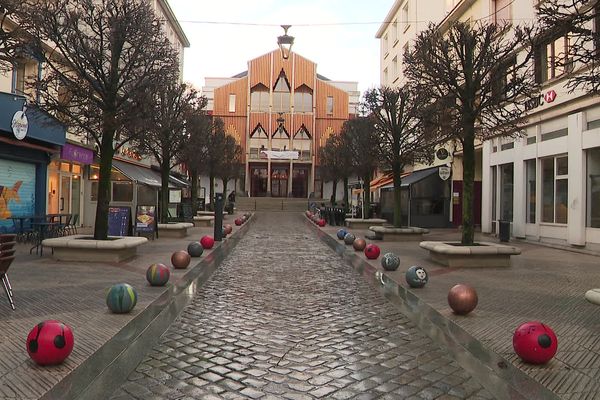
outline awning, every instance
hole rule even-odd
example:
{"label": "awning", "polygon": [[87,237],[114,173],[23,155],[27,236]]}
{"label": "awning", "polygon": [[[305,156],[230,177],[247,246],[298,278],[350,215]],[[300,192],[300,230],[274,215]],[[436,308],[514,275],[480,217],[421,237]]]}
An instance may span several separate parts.
{"label": "awning", "polygon": [[[438,174],[438,167],[415,171],[411,173],[402,176],[401,187],[404,188],[416,183],[434,174]],[[382,188],[393,188],[393,182],[381,187]]]}
{"label": "awning", "polygon": [[170,183],[177,187],[182,188],[189,187],[191,184],[185,180],[178,178],[173,175],[170,175],[169,177]]}
{"label": "awning", "polygon": [[154,171],[149,168],[146,168],[117,160],[113,160],[113,166],[126,176],[135,182],[145,184],[149,186],[156,187],[161,187],[161,178],[158,172]]}

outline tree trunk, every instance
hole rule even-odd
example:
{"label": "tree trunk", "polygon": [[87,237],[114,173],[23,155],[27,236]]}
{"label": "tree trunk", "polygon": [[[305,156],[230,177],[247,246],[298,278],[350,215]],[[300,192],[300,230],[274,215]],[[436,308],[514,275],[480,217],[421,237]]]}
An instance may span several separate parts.
{"label": "tree trunk", "polygon": [[474,128],[472,124],[468,126],[464,126],[465,132],[463,144],[463,182],[462,205],[462,236],[461,243],[464,245],[472,245],[474,242],[474,220],[473,211],[474,211],[473,202],[475,163],[474,134]]}
{"label": "tree trunk", "polygon": [[214,182],[215,178],[213,174],[211,174],[213,173],[209,174],[209,210],[214,210]]}
{"label": "tree trunk", "polygon": [[369,218],[370,212],[370,185],[371,175],[370,173],[363,177],[364,182],[363,201],[363,218]]}
{"label": "tree trunk", "polygon": [[227,199],[227,186],[229,179],[227,178],[222,178],[223,188],[223,192],[224,200],[226,203]]}
{"label": "tree trunk", "polygon": [[344,194],[343,199],[345,212],[348,212],[349,208],[348,186],[348,177],[344,177],[343,179],[343,183],[344,187],[343,186]]}
{"label": "tree trunk", "polygon": [[160,219],[161,223],[167,223],[169,217],[168,213],[169,197],[169,170],[170,172],[169,158],[163,156],[163,160],[160,164],[161,182],[161,194],[160,215]]}
{"label": "tree trunk", "polygon": [[331,200],[331,206],[333,207],[336,201],[336,197],[338,180],[337,179],[333,179],[333,184]]}
{"label": "tree trunk", "polygon": [[194,216],[197,215],[198,208],[198,174],[197,170],[193,169],[194,170],[190,170],[191,188],[191,199],[192,211]]}
{"label": "tree trunk", "polygon": [[114,116],[110,115],[105,115],[100,152],[99,179],[98,185],[97,204],[94,228],[94,240],[108,240],[108,212],[110,204],[111,194],[111,181],[112,161],[114,153],[113,142],[114,134],[115,130],[114,125]]}
{"label": "tree trunk", "polygon": [[393,197],[394,199],[393,222],[394,227],[398,227],[398,228],[402,226],[402,219],[401,196],[401,178],[402,164],[395,162],[392,165],[393,182],[394,188],[394,193]]}

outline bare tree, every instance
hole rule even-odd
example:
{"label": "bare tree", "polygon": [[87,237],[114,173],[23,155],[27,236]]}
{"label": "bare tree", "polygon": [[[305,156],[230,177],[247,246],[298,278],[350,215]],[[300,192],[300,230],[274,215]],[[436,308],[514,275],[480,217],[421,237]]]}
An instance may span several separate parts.
{"label": "bare tree", "polygon": [[[592,93],[598,93],[600,89],[600,32],[598,24],[600,13],[600,3],[596,0],[547,0],[540,3],[538,11],[541,26],[540,31],[545,33],[537,39],[543,44],[550,43],[559,40],[563,41],[561,48],[566,48],[567,52],[555,55],[552,61],[557,69],[567,71],[574,68],[574,73],[570,74],[567,81],[567,87],[571,92],[578,88],[584,89]],[[548,54],[544,54],[546,47],[541,45],[537,50],[539,60],[541,60],[552,56]],[[540,73],[547,67],[541,64]],[[543,80],[539,74],[538,80]],[[563,43],[569,43],[566,47]]]}
{"label": "bare tree", "polygon": [[393,222],[396,227],[401,227],[401,176],[405,166],[417,163],[429,163],[433,160],[434,152],[434,147],[439,136],[434,129],[428,129],[422,121],[424,117],[424,110],[429,98],[428,93],[424,90],[416,91],[408,85],[398,88],[384,87],[367,91],[364,97],[364,105],[375,122],[374,126],[380,138],[379,149],[384,167],[392,170],[394,190],[394,213]]}
{"label": "bare tree", "polygon": [[200,171],[208,175],[209,179],[210,207],[214,207],[214,195],[215,177],[219,177],[219,169],[222,163],[222,158],[227,135],[225,131],[224,123],[221,118],[213,118],[212,125],[207,140],[206,146],[207,150],[205,156],[200,164]]}
{"label": "bare tree", "polygon": [[152,109],[149,117],[146,121],[147,133],[135,141],[135,145],[142,153],[152,155],[160,167],[161,179],[161,195],[160,214],[161,222],[165,223],[168,219],[169,181],[170,170],[181,162],[181,153],[188,144],[190,138],[185,134],[187,121],[186,117],[190,114],[190,110],[204,108],[207,102],[205,97],[200,96],[198,92],[184,84],[174,82],[167,82],[161,90],[154,93],[154,102],[148,105]]}
{"label": "bare tree", "polygon": [[333,183],[332,206],[336,201],[337,185],[340,180],[343,180],[344,190],[344,196],[343,201],[346,207],[348,206],[348,179],[352,173],[352,166],[350,156],[348,149],[344,144],[340,135],[330,135],[324,146],[320,150],[319,159],[322,177],[323,181],[330,181]]}
{"label": "bare tree", "polygon": [[525,103],[537,93],[530,62],[532,53],[522,46],[531,36],[531,29],[519,28],[511,29],[507,26],[500,26],[483,22],[471,23],[455,22],[444,33],[432,25],[417,36],[414,48],[405,55],[406,75],[418,91],[427,92],[430,97],[429,107],[437,123],[443,123],[444,138],[457,141],[462,145],[463,163],[462,245],[472,245],[474,240],[473,194],[475,167],[475,140],[483,141],[497,136],[518,135],[524,122]]}
{"label": "bare tree", "polygon": [[223,186],[223,195],[226,196],[227,185],[230,180],[236,180],[240,177],[243,166],[242,161],[242,147],[238,144],[233,136],[226,134],[222,141],[221,156],[218,160],[219,164],[215,175],[222,180]]}
{"label": "bare tree", "polygon": [[3,0],[0,6],[0,72],[7,72],[11,70],[15,61],[24,50],[24,46],[26,41],[26,35],[22,28],[13,20],[15,11],[18,4],[15,0]]}
{"label": "bare tree", "polygon": [[370,214],[370,182],[373,176],[375,170],[379,164],[379,142],[380,138],[374,127],[374,120],[370,117],[362,117],[362,116],[344,122],[341,133],[343,145],[347,147],[349,153],[353,171],[364,181],[363,202],[364,218],[368,218]]}
{"label": "bare tree", "polygon": [[[147,103],[153,101],[152,94],[162,89],[161,82],[171,79],[177,63],[177,54],[163,33],[160,21],[154,13],[150,2],[143,0],[58,0],[48,1],[26,0],[22,4],[18,15],[28,32],[36,38],[36,54],[44,61],[45,73],[37,85],[43,107],[70,126],[71,131],[87,138],[98,146],[100,161],[100,170],[94,239],[107,240],[112,158],[118,148],[141,135]],[[52,44],[52,52],[46,52],[46,44]]]}

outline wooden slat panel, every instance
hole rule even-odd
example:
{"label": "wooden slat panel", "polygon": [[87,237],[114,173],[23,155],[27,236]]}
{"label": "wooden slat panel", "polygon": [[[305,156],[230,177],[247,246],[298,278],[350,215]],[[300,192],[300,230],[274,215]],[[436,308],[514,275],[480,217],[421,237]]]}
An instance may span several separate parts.
{"label": "wooden slat panel", "polygon": [[238,143],[245,149],[246,147],[246,137],[245,133],[246,129],[246,117],[228,117],[221,117],[224,123],[224,126],[226,133],[234,137]]}
{"label": "wooden slat panel", "polygon": [[[337,134],[341,133],[342,126],[345,120],[323,119],[316,119],[316,131],[313,136],[315,145],[318,149],[319,148],[325,145],[327,139],[330,135]],[[317,164],[319,163],[318,156],[318,150],[317,153]]]}
{"label": "wooden slat panel", "polygon": [[293,57],[290,56],[286,61],[281,56],[279,50],[273,52],[273,69],[272,82],[273,86],[274,86],[281,71],[283,69],[291,85],[292,83],[292,67]]}
{"label": "wooden slat panel", "polygon": [[294,68],[294,89],[297,88],[303,84],[314,90],[314,85],[316,70],[316,64],[313,62],[301,56],[294,54],[295,59]]}
{"label": "wooden slat panel", "polygon": [[[247,114],[248,94],[247,85],[248,79],[245,77],[221,87],[215,88],[214,93],[214,99],[213,112],[215,115],[240,116],[244,116]],[[236,104],[234,113],[229,113],[229,94],[236,94]]]}
{"label": "wooden slat panel", "polygon": [[267,87],[270,87],[270,83],[271,65],[270,61],[271,57],[271,52],[250,61],[249,63],[250,83],[250,87],[254,87],[256,84],[261,83]]}
{"label": "wooden slat panel", "polygon": [[[348,119],[348,109],[349,97],[346,92],[327,83],[321,80],[317,79],[317,88],[315,93],[316,97],[316,106],[317,118],[327,118],[325,117]],[[327,97],[333,97],[333,115],[327,115]]]}
{"label": "wooden slat panel", "polygon": [[250,119],[248,135],[254,130],[256,126],[260,123],[267,133],[269,130],[269,114],[267,113],[250,113]]}

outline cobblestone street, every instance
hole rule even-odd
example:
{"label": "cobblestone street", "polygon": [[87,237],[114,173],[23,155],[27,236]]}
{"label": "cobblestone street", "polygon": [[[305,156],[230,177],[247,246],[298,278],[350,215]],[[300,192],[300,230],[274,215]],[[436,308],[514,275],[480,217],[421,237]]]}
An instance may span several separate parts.
{"label": "cobblestone street", "polygon": [[137,399],[211,399],[262,398],[304,399],[321,398],[344,399],[489,399],[494,398],[452,359],[379,294],[336,254],[309,231],[299,214],[258,214],[254,225],[181,315],[122,386],[112,395],[114,400]]}

